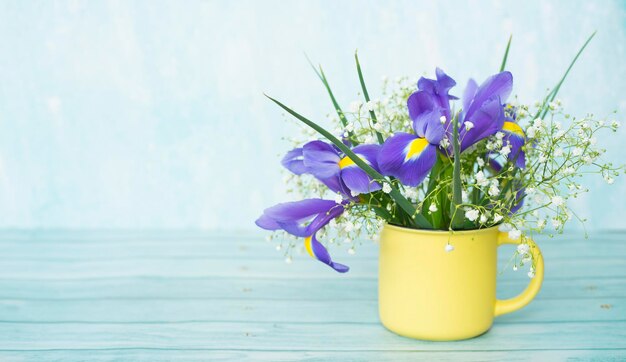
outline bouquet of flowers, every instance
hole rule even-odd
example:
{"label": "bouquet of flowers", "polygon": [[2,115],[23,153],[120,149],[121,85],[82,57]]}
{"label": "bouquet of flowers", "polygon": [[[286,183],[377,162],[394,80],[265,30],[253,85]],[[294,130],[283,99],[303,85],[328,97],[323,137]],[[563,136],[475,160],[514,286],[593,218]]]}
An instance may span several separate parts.
{"label": "bouquet of flowers", "polygon": [[[314,69],[326,88],[336,112],[334,131],[328,131],[274,99],[270,99],[323,138],[303,142],[296,139],[297,147],[287,153],[281,163],[289,172],[289,192],[297,192],[304,200],[282,203],[266,209],[256,223],[259,227],[285,234],[277,249],[286,248],[287,261],[291,261],[291,251],[298,245],[297,238],[304,238],[304,247],[310,256],[340,272],[349,271],[347,266],[333,261],[321,240],[331,243],[347,243],[351,254],[364,236],[374,237],[383,223],[409,228],[455,231],[485,228],[497,225],[508,230],[511,239],[528,238],[547,229],[562,232],[565,223],[574,217],[582,221],[568,206],[568,200],[588,191],[579,181],[583,173],[598,173],[611,185],[624,167],[601,162],[600,157],[606,151],[597,145],[597,133],[606,130],[616,131],[620,123],[592,116],[574,117],[564,111],[557,94],[572,67],[593,36],[592,34],[577,54],[562,78],[543,100],[532,105],[520,104],[512,95],[513,75],[505,70],[511,39],[507,45],[500,71],[479,84],[471,78],[461,94],[455,92],[456,81],[441,69],[436,69],[434,79],[421,77],[416,86],[406,78],[399,78],[396,85],[385,79],[382,100],[370,99],[357,55],[355,61],[364,100],[351,103],[349,111],[343,111],[336,100],[321,67]],[[522,241],[513,259],[513,269],[530,263],[529,277],[533,278],[533,262],[528,244]],[[455,246],[448,244],[445,251],[452,252]],[[309,132],[304,132],[307,138],[315,136]]]}

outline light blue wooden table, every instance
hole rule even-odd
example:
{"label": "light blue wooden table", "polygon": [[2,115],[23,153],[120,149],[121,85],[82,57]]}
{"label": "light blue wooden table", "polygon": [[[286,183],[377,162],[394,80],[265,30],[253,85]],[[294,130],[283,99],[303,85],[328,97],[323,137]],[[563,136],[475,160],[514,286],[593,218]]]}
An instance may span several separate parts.
{"label": "light blue wooden table", "polygon": [[[303,255],[296,255],[292,264],[284,263],[281,254],[259,234],[180,232],[14,232],[6,231],[0,234],[0,361],[145,360],[234,360],[342,360],[394,361],[409,360],[546,360],[626,360],[626,233],[592,233],[588,241],[577,235],[538,240],[544,252],[546,275],[543,289],[532,304],[519,312],[501,317],[487,334],[471,340],[449,343],[416,341],[394,335],[379,324],[377,314],[377,246],[371,242],[363,244],[354,256],[335,254],[335,259],[350,265],[353,269],[346,275],[340,275]],[[526,272],[506,270],[498,278],[499,297],[511,296],[522,290],[527,280]],[[511,248],[500,251],[502,260],[511,255]]]}

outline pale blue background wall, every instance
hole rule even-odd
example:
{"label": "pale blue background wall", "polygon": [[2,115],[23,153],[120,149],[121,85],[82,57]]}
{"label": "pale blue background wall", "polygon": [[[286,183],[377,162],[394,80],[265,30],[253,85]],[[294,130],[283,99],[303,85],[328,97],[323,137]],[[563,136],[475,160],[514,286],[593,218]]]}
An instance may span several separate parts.
{"label": "pale blue background wall", "polygon": [[[560,96],[573,113],[595,112],[601,115],[618,108],[622,121],[626,112],[626,3],[622,1],[519,1],[378,2],[350,1],[138,1],[103,2],[91,1],[1,1],[0,12],[0,227],[71,228],[254,228],[252,221],[264,207],[283,199],[278,155],[288,147],[280,138],[296,131],[282,120],[281,112],[261,96],[265,90],[317,120],[331,110],[321,87],[302,55],[304,51],[324,66],[340,100],[346,104],[355,99],[358,87],[353,65],[353,50],[358,48],[373,94],[382,76],[417,75],[441,65],[463,85],[470,75],[480,79],[497,70],[508,34],[515,34],[509,66],[515,76],[515,90],[526,102],[538,99],[555,81],[585,38],[597,28],[598,34],[567,82]],[[575,205],[581,214],[591,216],[590,228],[625,228],[626,180],[620,179],[610,188],[597,179],[591,181],[593,192]],[[613,160],[621,160],[626,129],[607,144]]]}

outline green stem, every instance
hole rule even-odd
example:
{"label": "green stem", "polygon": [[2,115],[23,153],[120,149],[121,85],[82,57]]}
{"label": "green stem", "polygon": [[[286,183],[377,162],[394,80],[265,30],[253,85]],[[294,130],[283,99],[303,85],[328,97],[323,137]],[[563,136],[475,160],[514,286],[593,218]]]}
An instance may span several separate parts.
{"label": "green stem", "polygon": [[458,131],[458,121],[455,116],[453,119],[453,152],[454,156],[453,181],[453,199],[451,211],[452,216],[451,225],[452,229],[456,229],[462,226],[463,222],[463,216],[458,212],[459,208],[462,203],[462,193],[460,171],[461,162],[460,157],[459,132]]}
{"label": "green stem", "polygon": [[507,61],[510,47],[512,39],[512,35],[510,35],[505,52],[501,65],[499,72],[500,70],[500,72],[504,71]]}

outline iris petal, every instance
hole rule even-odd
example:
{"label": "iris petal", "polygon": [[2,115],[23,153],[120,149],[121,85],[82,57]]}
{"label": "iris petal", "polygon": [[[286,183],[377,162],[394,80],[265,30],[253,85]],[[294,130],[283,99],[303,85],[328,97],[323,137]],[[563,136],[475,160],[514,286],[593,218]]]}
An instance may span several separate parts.
{"label": "iris petal", "polygon": [[281,163],[283,166],[296,175],[300,175],[308,171],[304,164],[303,157],[303,148],[295,148],[287,153],[282,160]]}
{"label": "iris petal", "polygon": [[339,170],[338,164],[340,157],[337,151],[329,144],[322,141],[313,141],[303,145],[303,162],[309,172],[319,179],[324,179],[332,176],[338,174]]}
{"label": "iris petal", "polygon": [[511,151],[508,156],[507,156],[509,160],[515,160],[516,167],[521,168],[525,168],[525,154],[522,148],[525,143],[525,139],[523,130],[516,123],[510,122],[505,122],[502,130],[506,135],[503,140],[510,142]]}
{"label": "iris petal", "polygon": [[486,102],[483,106],[476,110],[468,120],[472,122],[474,126],[468,131],[465,126],[464,128],[462,123],[459,129],[459,136],[461,140],[461,152],[475,143],[485,138],[494,134],[498,131],[501,130],[504,122],[504,114],[500,99],[496,98]]}
{"label": "iris petal", "polygon": [[[480,85],[474,94],[469,106],[463,105],[467,107],[464,114],[466,118],[471,118],[474,112],[481,108],[485,103],[494,99],[499,98],[503,101],[510,95],[513,83],[512,73],[505,71],[491,76]],[[468,101],[465,99],[464,103]]]}
{"label": "iris petal", "polygon": [[315,233],[313,235],[305,239],[305,245],[306,249],[310,256],[318,260],[327,265],[328,265],[336,271],[342,273],[349,271],[349,267],[345,265],[339,263],[333,262],[327,250],[316,238]]}
{"label": "iris petal", "polygon": [[[436,160],[436,146],[424,142],[414,135],[406,133],[398,133],[386,140],[379,154],[378,161],[379,166],[383,174],[396,177],[404,184],[410,186],[417,186],[422,182],[432,168]],[[421,146],[414,153],[411,149],[412,144],[414,147]],[[413,142],[420,142],[417,146]],[[407,158],[408,152],[412,154]]]}

